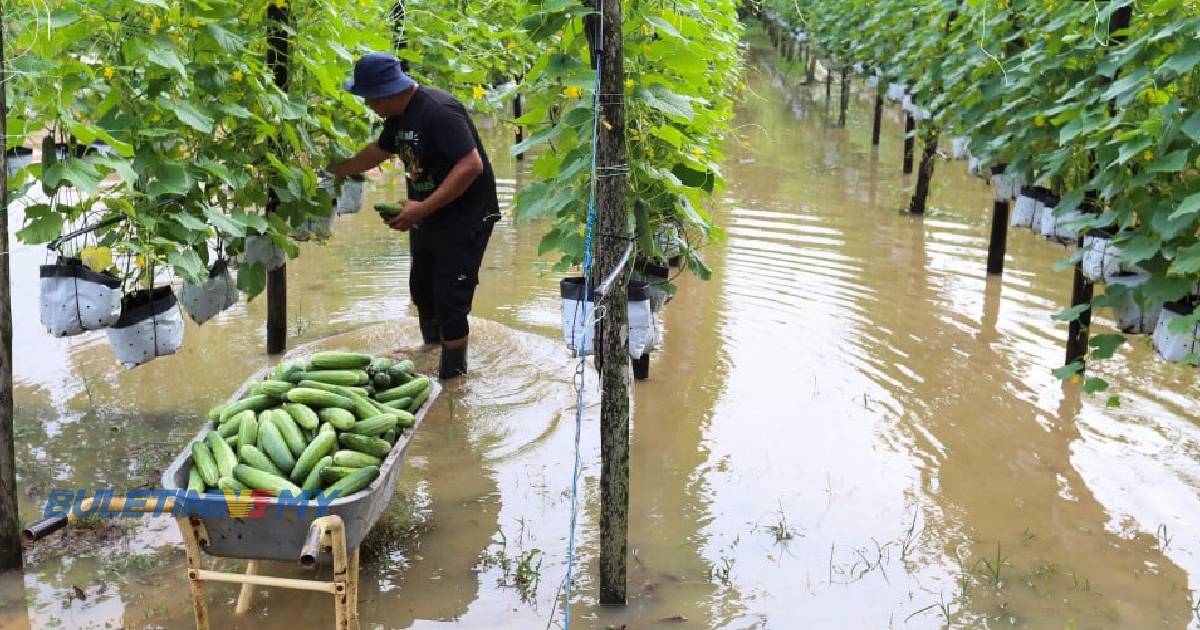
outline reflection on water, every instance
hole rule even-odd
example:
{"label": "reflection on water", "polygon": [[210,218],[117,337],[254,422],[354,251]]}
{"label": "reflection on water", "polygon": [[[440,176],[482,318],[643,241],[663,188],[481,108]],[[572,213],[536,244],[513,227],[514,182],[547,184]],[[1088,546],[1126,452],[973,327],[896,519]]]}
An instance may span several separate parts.
{"label": "reflection on water", "polygon": [[[1068,300],[1071,278],[1050,269],[1066,250],[1014,230],[1004,278],[984,277],[991,195],[956,162],[938,163],[931,211],[923,220],[902,215],[911,182],[899,174],[901,121],[889,106],[881,148],[870,147],[870,100],[856,98],[845,130],[828,124],[822,88],[779,75],[764,52],[757,52],[726,169],[730,185],[714,212],[729,237],[705,252],[715,276],[708,283],[681,276],[679,296],[664,311],[665,345],[652,361],[652,379],[636,386],[631,452],[630,603],[623,609],[599,608],[595,601],[599,450],[594,390],[584,416],[580,569],[573,625],[582,628],[879,628],[890,627],[1193,628],[1191,577],[1200,571],[1200,454],[1193,370],[1164,364],[1140,341],[1097,370],[1123,398],[1117,410],[1049,374],[1061,362],[1065,332],[1048,318]],[[498,226],[486,258],[473,327],[472,376],[443,393],[414,443],[397,494],[368,543],[360,605],[364,628],[544,628],[551,620],[564,575],[574,414],[573,365],[558,341],[557,277],[533,271],[542,226],[506,221]],[[47,338],[36,323],[34,270],[44,255],[35,247],[14,252],[18,358],[18,456],[24,520],[33,520],[51,486],[149,485],[193,432],[204,410],[262,364],[264,299],[241,305],[200,328],[189,324],[183,352],[126,373],[115,366],[102,334],[62,341]],[[172,522],[153,520],[85,531],[30,550],[24,597],[34,627],[191,627],[181,555]],[[407,241],[369,212],[337,219],[333,242],[309,246],[289,266],[291,343],[390,351],[419,343],[407,296]],[[294,628],[332,624],[330,604],[323,596],[264,589],[245,620],[232,616],[233,587],[210,588],[215,627]],[[509,131],[486,131],[506,206],[524,180],[518,164],[505,156]],[[397,173],[388,171],[370,200],[397,197]],[[0,582],[1,609],[20,610],[10,582]],[[301,570],[280,563],[272,572],[298,578]],[[429,370],[437,357],[425,351],[418,362]]]}

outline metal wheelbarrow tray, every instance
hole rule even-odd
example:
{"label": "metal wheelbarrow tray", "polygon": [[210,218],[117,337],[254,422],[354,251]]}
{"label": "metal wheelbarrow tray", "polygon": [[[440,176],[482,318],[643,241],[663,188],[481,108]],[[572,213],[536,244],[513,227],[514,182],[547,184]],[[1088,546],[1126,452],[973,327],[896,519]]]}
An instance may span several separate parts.
{"label": "metal wheelbarrow tray", "polygon": [[[253,506],[260,515],[238,519],[230,514],[226,495],[219,493],[204,493],[188,500],[208,530],[209,542],[203,549],[209,555],[231,558],[294,562],[314,520],[322,516],[337,515],[344,522],[347,549],[356,549],[387,506],[394,492],[408,447],[428,411],[441,392],[440,382],[432,379],[430,396],[416,413],[414,425],[398,437],[392,449],[380,467],[380,474],[366,489],[349,496],[336,499],[322,506],[316,501],[281,500],[277,497],[255,497]],[[186,490],[192,459],[190,443],[203,439],[214,426],[214,422],[207,422],[197,435],[164,472],[162,482],[164,488],[170,490]],[[272,372],[272,368],[265,368],[254,375],[230,398],[229,403],[239,400],[248,387]],[[319,564],[329,564],[332,560],[329,552],[324,552],[316,559]]]}

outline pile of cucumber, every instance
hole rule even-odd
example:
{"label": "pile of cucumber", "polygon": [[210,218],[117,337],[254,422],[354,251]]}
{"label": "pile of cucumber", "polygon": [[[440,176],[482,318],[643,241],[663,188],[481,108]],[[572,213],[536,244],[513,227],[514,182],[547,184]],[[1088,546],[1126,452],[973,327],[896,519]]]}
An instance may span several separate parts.
{"label": "pile of cucumber", "polygon": [[379,474],[381,464],[404,431],[414,425],[416,412],[427,402],[432,386],[430,379],[415,374],[412,360],[396,361],[364,354],[338,351],[317,353],[307,362],[279,364],[269,379],[252,384],[240,400],[215,407],[207,415],[215,424],[205,437],[192,443],[188,489],[200,492],[238,492],[261,489],[277,496],[285,490],[295,496],[305,491],[337,492],[343,498],[367,488]]}

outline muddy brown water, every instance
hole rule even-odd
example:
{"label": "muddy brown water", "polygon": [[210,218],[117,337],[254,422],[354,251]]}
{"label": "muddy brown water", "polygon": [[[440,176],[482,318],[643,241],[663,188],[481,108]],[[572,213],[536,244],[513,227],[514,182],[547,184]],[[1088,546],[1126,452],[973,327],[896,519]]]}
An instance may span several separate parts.
{"label": "muddy brown water", "polygon": [[[713,210],[729,237],[705,252],[715,276],[707,283],[682,276],[679,295],[664,311],[665,343],[652,360],[652,379],[636,386],[631,459],[630,602],[621,610],[596,605],[598,439],[594,388],[584,418],[580,567],[572,627],[792,629],[797,628],[1197,628],[1191,580],[1200,572],[1200,453],[1193,369],[1164,365],[1141,339],[1095,370],[1110,380],[1122,403],[1115,410],[1049,374],[1061,362],[1065,332],[1048,318],[1069,298],[1070,276],[1051,269],[1067,250],[1014,229],[1003,279],[984,277],[990,193],[957,162],[939,162],[929,216],[919,220],[900,214],[911,182],[899,174],[901,125],[889,106],[882,147],[870,148],[870,101],[855,98],[846,130],[828,126],[822,90],[781,77],[757,51],[724,168],[730,184]],[[544,628],[554,623],[556,595],[564,578],[574,401],[571,363],[558,334],[557,277],[534,270],[541,226],[505,219],[489,249],[477,302],[471,377],[447,389],[414,442],[402,481],[364,556],[360,609],[363,628]],[[50,488],[150,485],[196,429],[204,410],[264,364],[264,299],[241,305],[199,328],[189,323],[182,352],[128,372],[115,365],[103,333],[61,341],[47,336],[36,321],[38,247],[15,250],[18,452],[23,521],[36,518]],[[180,542],[173,523],[161,517],[79,530],[30,548],[23,583],[4,582],[9,628],[189,628],[192,624]],[[329,347],[412,348],[418,339],[406,289],[407,243],[369,211],[338,219],[332,243],[309,247],[289,267],[291,344]],[[331,627],[332,607],[323,595],[261,589],[247,618],[233,616],[234,587],[209,587],[214,628]],[[507,131],[487,133],[507,201],[523,180],[518,163],[506,157]],[[396,197],[391,175],[377,184],[371,200]],[[298,578],[300,569],[279,563],[269,571]],[[434,356],[415,352],[421,367],[432,368]]]}

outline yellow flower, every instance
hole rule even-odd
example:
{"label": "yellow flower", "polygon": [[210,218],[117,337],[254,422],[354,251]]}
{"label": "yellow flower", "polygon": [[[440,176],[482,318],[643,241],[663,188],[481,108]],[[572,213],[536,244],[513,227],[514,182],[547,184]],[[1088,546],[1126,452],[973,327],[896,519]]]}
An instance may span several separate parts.
{"label": "yellow flower", "polygon": [[1046,122],[1046,117],[1040,114],[1035,116],[1034,120],[1035,126],[1040,127],[1044,126]]}
{"label": "yellow flower", "polygon": [[475,85],[472,91],[473,97],[476,100],[482,99],[486,94],[486,89],[481,85]]}
{"label": "yellow flower", "polygon": [[152,33],[156,32],[161,26],[161,19],[156,15],[152,20],[150,29]]}
{"label": "yellow flower", "polygon": [[692,154],[693,156],[698,158],[703,157],[704,153],[702,149],[698,147],[696,147],[692,149]]}
{"label": "yellow flower", "polygon": [[652,31],[650,27],[647,25],[643,25],[642,28],[642,32],[644,36],[648,37],[652,35]]}
{"label": "yellow flower", "polygon": [[161,119],[161,115],[157,113],[155,113],[150,116],[150,121],[153,122],[157,122]]}
{"label": "yellow flower", "polygon": [[112,79],[115,75],[115,69],[110,66],[106,66],[103,71],[103,74],[106,79]]}
{"label": "yellow flower", "polygon": [[287,0],[274,0],[274,3],[275,7],[282,9],[287,7]]}
{"label": "yellow flower", "polygon": [[1082,376],[1078,374],[1076,374],[1071,377],[1071,382],[1074,384],[1078,384],[1082,382]]}
{"label": "yellow flower", "polygon": [[199,22],[197,17],[193,16],[189,19],[189,24],[192,28],[196,28],[199,26]]}
{"label": "yellow flower", "polygon": [[580,98],[582,95],[582,89],[578,87],[574,86],[567,86],[563,91],[564,96],[568,98]]}
{"label": "yellow flower", "polygon": [[635,82],[631,79],[626,79],[625,84],[626,89],[631,89],[635,86]]}
{"label": "yellow flower", "polygon": [[514,41],[509,41],[507,45],[507,49],[511,51],[512,50],[514,50],[517,46],[516,42]]}
{"label": "yellow flower", "polygon": [[140,268],[146,267],[147,260],[145,256],[138,254],[135,259],[135,264]]}
{"label": "yellow flower", "polygon": [[1154,160],[1154,156],[1153,151],[1147,150],[1142,153],[1142,159],[1147,162]]}
{"label": "yellow flower", "polygon": [[232,73],[232,77],[235,82],[241,82],[244,76],[243,72],[239,68]]}
{"label": "yellow flower", "polygon": [[85,246],[80,254],[80,259],[83,264],[94,271],[99,272],[106,270],[112,265],[112,253],[110,247],[101,247]]}

